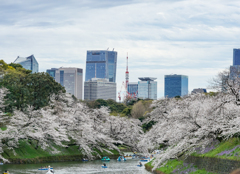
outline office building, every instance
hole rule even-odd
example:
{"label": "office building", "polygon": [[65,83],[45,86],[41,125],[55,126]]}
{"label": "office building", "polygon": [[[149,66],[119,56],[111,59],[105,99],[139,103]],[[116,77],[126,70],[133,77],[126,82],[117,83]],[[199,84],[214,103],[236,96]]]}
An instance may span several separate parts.
{"label": "office building", "polygon": [[187,95],[188,95],[188,76],[183,75],[179,75],[176,74],[172,75],[165,75],[165,97],[172,98],[172,97],[181,96],[181,97]]}
{"label": "office building", "polygon": [[233,49],[233,66],[238,65],[240,65],[240,49]]}
{"label": "office building", "polygon": [[91,80],[87,81],[84,82],[84,100],[89,100],[104,99],[104,100],[111,99],[115,101],[116,101],[116,83],[112,82],[109,82],[109,79],[92,78]]}
{"label": "office building", "polygon": [[138,82],[129,82],[127,88],[128,93],[132,96],[130,97],[137,98],[138,98]]}
{"label": "office building", "polygon": [[62,85],[65,89],[67,93],[70,93],[76,97],[76,98],[81,99],[82,99],[82,92],[83,80],[83,76],[82,69],[78,68],[68,67],[61,67],[55,71],[55,80]]}
{"label": "office building", "polygon": [[157,98],[157,82],[153,80],[155,80],[158,78],[146,77],[140,77],[139,80],[142,80],[138,82],[138,98],[145,99],[152,99],[156,100]]}
{"label": "office building", "polygon": [[190,93],[192,94],[203,93],[207,93],[207,90],[203,88],[198,88],[196,89],[192,89],[194,90]]}
{"label": "office building", "polygon": [[55,79],[55,75],[57,70],[59,69],[55,68],[50,68],[52,69],[47,69],[46,71],[49,75]]}
{"label": "office building", "polygon": [[109,79],[109,82],[116,82],[116,77],[117,59],[117,53],[116,51],[100,50],[90,50],[92,51],[87,51],[86,66],[85,82],[86,81],[88,81],[92,79],[93,78],[98,78]]}
{"label": "office building", "polygon": [[21,64],[23,67],[24,68],[28,70],[31,70],[33,74],[34,73],[38,73],[39,71],[39,66],[37,61],[34,56],[35,55],[32,55],[28,57],[19,57],[19,55],[13,63]]}

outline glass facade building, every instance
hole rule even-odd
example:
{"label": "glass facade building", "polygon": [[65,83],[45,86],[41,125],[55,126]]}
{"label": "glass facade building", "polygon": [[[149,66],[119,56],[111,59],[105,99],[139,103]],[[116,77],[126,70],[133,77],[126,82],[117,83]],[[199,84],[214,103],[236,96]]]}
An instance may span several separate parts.
{"label": "glass facade building", "polygon": [[117,58],[117,53],[116,51],[100,50],[96,50],[94,51],[87,51],[86,66],[85,82],[86,81],[88,81],[92,79],[93,78],[100,78],[109,79],[109,82],[116,82],[116,76]]}
{"label": "glass facade building", "polygon": [[24,68],[28,70],[31,70],[33,74],[34,73],[38,73],[39,71],[39,65],[37,61],[34,56],[35,55],[32,55],[28,57],[19,57],[19,55],[13,63],[21,64],[23,67]]}
{"label": "glass facade building", "polygon": [[135,98],[138,98],[138,82],[130,82],[129,81],[127,90],[130,95]]}
{"label": "glass facade building", "polygon": [[139,81],[138,84],[138,98],[145,99],[152,99],[156,100],[157,98],[157,82],[153,80],[156,80],[157,78],[146,77],[142,77],[138,79],[142,81]]}
{"label": "glass facade building", "polygon": [[236,65],[240,65],[240,49],[233,49],[233,66]]}
{"label": "glass facade building", "polygon": [[165,75],[165,97],[171,98],[174,97],[179,96],[183,96],[188,95],[188,76],[183,75],[179,75],[175,74],[173,75]]}
{"label": "glass facade building", "polygon": [[59,70],[56,68],[50,68],[52,69],[47,69],[46,71],[49,75],[55,79],[56,70]]}
{"label": "glass facade building", "polygon": [[76,98],[81,99],[82,99],[83,81],[83,76],[82,69],[78,68],[66,67],[61,67],[55,71],[55,80],[62,85],[65,89],[67,93],[70,93],[76,97]]}

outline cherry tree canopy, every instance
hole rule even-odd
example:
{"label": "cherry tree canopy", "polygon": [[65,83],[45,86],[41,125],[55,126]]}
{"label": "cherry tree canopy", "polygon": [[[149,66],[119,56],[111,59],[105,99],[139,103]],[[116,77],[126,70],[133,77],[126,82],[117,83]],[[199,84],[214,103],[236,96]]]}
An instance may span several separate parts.
{"label": "cherry tree canopy", "polygon": [[[24,113],[16,109],[12,117],[1,115],[1,122],[4,122],[7,126],[7,130],[3,131],[0,128],[0,153],[3,153],[3,145],[10,149],[17,148],[19,140],[24,139],[33,139],[37,141],[39,146],[44,149],[54,143],[55,144],[61,146],[68,146],[65,144],[72,142],[79,146],[79,150],[90,159],[93,158],[92,153],[95,149],[102,151],[104,150],[110,152],[105,148],[118,150],[115,144],[126,144],[134,148],[136,148],[138,141],[140,141],[142,132],[141,128],[141,124],[139,120],[122,117],[110,116],[108,108],[104,107],[97,109],[90,109],[84,104],[76,100],[69,94],[62,94],[56,96],[52,95],[50,105],[39,110],[34,110],[30,106]],[[2,103],[4,95],[3,93],[5,91],[1,88],[2,93],[0,101],[0,105]],[[58,151],[53,152],[58,154]],[[4,161],[3,157],[0,156]]]}

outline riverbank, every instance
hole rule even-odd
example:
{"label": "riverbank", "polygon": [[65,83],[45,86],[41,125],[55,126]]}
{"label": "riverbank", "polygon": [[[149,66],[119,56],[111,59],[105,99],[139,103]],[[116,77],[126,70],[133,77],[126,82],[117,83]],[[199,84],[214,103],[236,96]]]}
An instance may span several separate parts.
{"label": "riverbank", "polygon": [[238,138],[232,138],[228,140],[220,142],[216,141],[211,144],[203,151],[200,149],[197,150],[197,152],[192,154],[192,155],[185,159],[173,160],[169,160],[165,166],[158,168],[154,171],[152,172],[153,167],[151,162],[145,164],[146,169],[151,172],[157,174],[163,174],[178,173],[180,172],[185,173],[187,172],[193,174],[207,174],[205,173],[212,174],[216,173],[221,174],[227,174],[236,169],[239,168],[240,164],[240,139]]}
{"label": "riverbank", "polygon": [[[66,148],[55,145],[51,145],[48,149],[44,150],[39,147],[37,147],[37,142],[33,140],[29,141],[20,141],[19,143],[19,147],[14,149],[15,150],[4,149],[4,153],[2,153],[2,156],[10,161],[10,163],[16,164],[31,163],[37,163],[52,162],[73,161],[80,161],[85,157],[86,159],[86,156],[82,154],[81,150],[78,149],[79,147],[75,145],[70,146]],[[94,150],[97,151],[100,156],[107,156],[110,158],[116,159],[120,155],[118,151],[116,150],[109,150],[114,154],[111,154],[105,151],[101,152],[98,150]],[[100,159],[96,152],[92,154],[95,156],[95,159]]]}

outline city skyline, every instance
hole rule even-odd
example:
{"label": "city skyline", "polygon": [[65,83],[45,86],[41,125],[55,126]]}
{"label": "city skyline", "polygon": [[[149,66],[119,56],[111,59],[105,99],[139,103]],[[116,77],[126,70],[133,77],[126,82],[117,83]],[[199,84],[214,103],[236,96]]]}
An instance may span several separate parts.
{"label": "city skyline", "polygon": [[136,82],[139,77],[149,76],[157,78],[158,88],[158,98],[164,97],[164,74],[185,74],[189,76],[189,92],[195,88],[206,88],[209,80],[219,72],[232,64],[232,50],[239,47],[239,39],[240,23],[238,22],[240,3],[237,1],[226,2],[218,1],[217,2],[187,1],[117,1],[113,3],[109,1],[104,0],[100,2],[95,0],[88,1],[54,2],[43,1],[39,2],[21,1],[14,3],[7,1],[2,1],[0,9],[3,20],[0,22],[1,30],[0,34],[1,44],[0,50],[1,54],[0,59],[4,60],[8,63],[13,62],[17,55],[26,56],[34,54],[39,64],[39,72],[46,72],[46,70],[55,67],[80,67],[85,73],[86,50],[90,50],[97,49],[101,50],[110,47],[109,50],[115,49],[118,53],[118,62],[116,82],[118,92],[121,87],[122,83],[125,79],[126,55],[128,51],[129,63],[129,78],[130,82]]}

